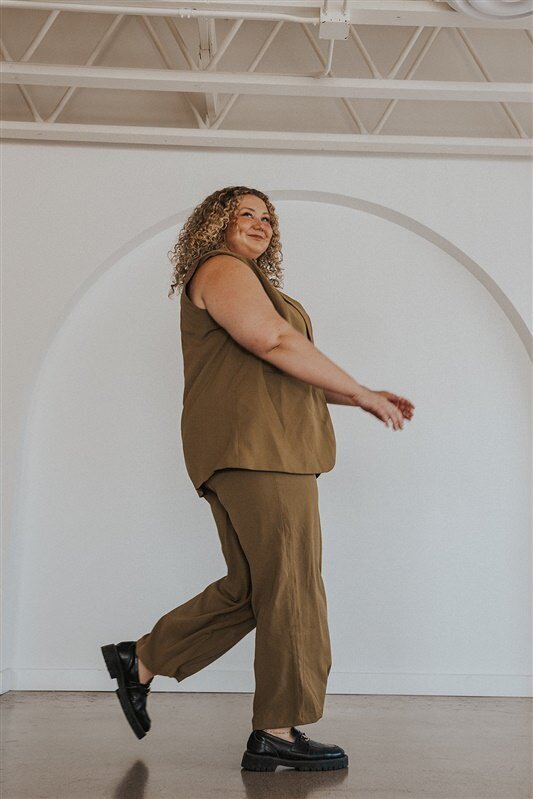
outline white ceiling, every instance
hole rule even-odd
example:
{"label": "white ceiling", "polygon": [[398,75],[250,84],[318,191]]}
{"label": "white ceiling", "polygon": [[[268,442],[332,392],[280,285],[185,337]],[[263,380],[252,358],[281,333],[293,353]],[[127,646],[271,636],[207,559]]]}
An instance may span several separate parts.
{"label": "white ceiling", "polygon": [[49,1],[5,0],[2,5],[2,134],[4,138],[193,146],[273,148],[299,150],[440,153],[533,156],[532,78],[533,64],[531,0],[343,0],[259,3],[221,0],[186,2],[110,0]]}

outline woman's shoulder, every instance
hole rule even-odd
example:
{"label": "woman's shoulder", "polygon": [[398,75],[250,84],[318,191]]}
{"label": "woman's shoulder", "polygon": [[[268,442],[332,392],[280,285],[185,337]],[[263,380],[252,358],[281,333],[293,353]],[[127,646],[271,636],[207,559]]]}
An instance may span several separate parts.
{"label": "woman's shoulder", "polygon": [[[252,260],[231,251],[225,248],[212,248],[201,253],[196,258],[192,260],[184,276],[183,281],[184,286],[190,281],[196,273],[204,270],[199,270],[199,267],[203,265],[206,261],[215,256],[220,255],[231,255],[241,259],[251,266],[253,262]],[[200,281],[197,280],[194,282],[198,283]]]}
{"label": "woman's shoulder", "polygon": [[183,289],[184,301],[191,300],[193,305],[203,310],[207,310],[202,298],[202,289],[209,274],[209,268],[202,266],[212,258],[220,255],[225,256],[232,256],[244,262],[259,276],[260,272],[259,268],[254,259],[248,257],[232,251],[226,248],[212,248],[199,255],[192,263],[184,280],[184,285]]}

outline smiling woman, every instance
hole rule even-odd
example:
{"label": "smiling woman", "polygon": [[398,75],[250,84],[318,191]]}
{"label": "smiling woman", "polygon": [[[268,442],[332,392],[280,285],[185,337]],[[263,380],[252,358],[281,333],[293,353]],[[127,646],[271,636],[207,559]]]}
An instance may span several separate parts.
{"label": "smiling woman", "polygon": [[316,478],[335,467],[336,441],[326,399],[360,407],[400,430],[406,417],[411,419],[414,405],[404,398],[366,389],[315,347],[311,320],[303,305],[279,290],[282,258],[277,215],[268,197],[258,190],[236,185],[213,193],[194,209],[170,254],[174,267],[172,288],[181,287],[180,323],[184,376],[181,428],[185,465],[196,490],[211,506],[228,571],[199,594],[163,616],[148,633],[135,641],[102,647],[111,674],[119,680],[119,700],[138,738],[151,728],[145,705],[150,682],[156,673],[181,681],[219,658],[255,627],[256,633],[254,668],[256,681],[251,730],[241,764],[247,770],[274,771],[278,764],[311,771],[345,768],[349,758],[340,746],[313,741],[294,725],[313,723],[322,717],[328,676],[332,665],[325,589],[322,577],[322,542]]}
{"label": "smiling woman", "polygon": [[196,206],[182,228],[173,248],[168,254],[174,268],[169,297],[179,290],[191,268],[202,254],[212,249],[228,247],[254,260],[276,287],[282,284],[282,258],[278,218],[273,205],[263,192],[243,186],[235,186],[215,191]]}
{"label": "smiling woman", "polygon": [[[256,195],[247,194],[239,197],[236,213],[232,221],[228,225],[225,232],[225,243],[229,251],[241,254],[251,259],[256,260],[268,249],[273,233],[269,212],[264,201]],[[188,293],[193,302],[202,308],[206,308],[202,295],[202,291],[207,277],[211,272],[205,269],[198,269],[189,281]]]}
{"label": "smiling woman", "polygon": [[226,230],[226,241],[229,248],[252,258],[257,258],[267,250],[273,233],[270,221],[270,215],[264,201],[259,197],[253,194],[249,194],[239,197],[237,214]]}

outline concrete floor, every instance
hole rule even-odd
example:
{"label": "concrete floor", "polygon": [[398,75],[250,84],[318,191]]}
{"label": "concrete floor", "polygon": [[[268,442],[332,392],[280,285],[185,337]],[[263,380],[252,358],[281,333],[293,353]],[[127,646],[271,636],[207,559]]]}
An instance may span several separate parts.
{"label": "concrete floor", "polygon": [[246,693],[151,693],[147,703],[153,726],[145,738],[138,740],[128,726],[114,692],[35,692],[11,691],[1,697],[4,772],[1,799],[249,799],[397,799],[533,799],[532,763],[532,706],[531,699],[404,696],[328,695],[323,718],[317,723],[300,727],[313,739],[342,745],[349,757],[349,767],[338,771],[312,773],[279,767],[273,774],[241,771],[240,762],[250,729],[252,695]]}

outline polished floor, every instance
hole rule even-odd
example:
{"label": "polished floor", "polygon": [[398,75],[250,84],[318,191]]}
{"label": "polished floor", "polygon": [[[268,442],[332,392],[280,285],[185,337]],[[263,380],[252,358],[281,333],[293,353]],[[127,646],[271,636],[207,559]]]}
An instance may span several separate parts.
{"label": "polished floor", "polygon": [[113,692],[34,692],[12,691],[1,696],[3,767],[1,799],[239,799],[246,797],[254,799],[391,799],[532,799],[532,700],[525,698],[483,698],[411,696],[327,695],[324,716],[318,723],[300,727],[313,739],[342,745],[349,757],[348,769],[314,773],[279,767],[273,774],[241,771],[240,763],[250,729],[251,695],[238,693],[152,693],[147,701],[153,729],[140,741],[129,728]]}

